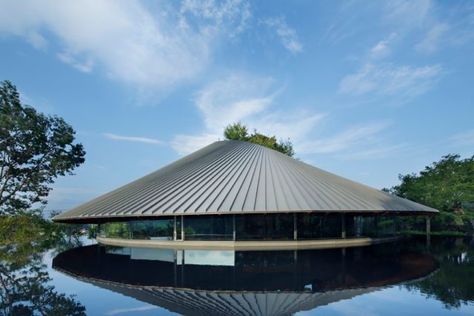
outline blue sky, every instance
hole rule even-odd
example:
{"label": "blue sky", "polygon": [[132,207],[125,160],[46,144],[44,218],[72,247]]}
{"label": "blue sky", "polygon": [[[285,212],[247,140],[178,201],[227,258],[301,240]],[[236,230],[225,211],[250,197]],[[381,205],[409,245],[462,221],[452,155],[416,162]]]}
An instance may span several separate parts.
{"label": "blue sky", "polygon": [[77,130],[77,138],[87,149],[86,163],[76,170],[76,175],[58,179],[49,198],[49,209],[67,209],[155,170],[178,158],[222,137],[222,130],[228,123],[240,121],[257,130],[293,141],[297,157],[316,166],[377,188],[395,185],[399,173],[415,172],[448,153],[458,153],[465,157],[474,154],[474,3],[470,1],[281,1],[249,2],[244,0],[202,1],[0,1],[0,79],[7,79],[16,84],[25,102],[44,112],[61,116]]}

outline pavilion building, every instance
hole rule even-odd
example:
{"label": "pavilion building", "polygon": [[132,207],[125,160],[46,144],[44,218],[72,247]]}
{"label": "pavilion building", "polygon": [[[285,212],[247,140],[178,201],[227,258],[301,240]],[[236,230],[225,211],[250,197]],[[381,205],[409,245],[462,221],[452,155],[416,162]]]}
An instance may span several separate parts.
{"label": "pavilion building", "polygon": [[426,216],[429,233],[429,217],[437,213],[435,209],[384,192],[330,173],[268,148],[253,143],[237,141],[218,141],[176,161],[146,176],[55,217],[53,221],[67,223],[96,223],[100,225],[99,243],[123,246],[152,246],[170,248],[211,248],[254,249],[269,248],[274,249],[297,248],[340,247],[363,245],[392,239],[400,230],[400,216]]}

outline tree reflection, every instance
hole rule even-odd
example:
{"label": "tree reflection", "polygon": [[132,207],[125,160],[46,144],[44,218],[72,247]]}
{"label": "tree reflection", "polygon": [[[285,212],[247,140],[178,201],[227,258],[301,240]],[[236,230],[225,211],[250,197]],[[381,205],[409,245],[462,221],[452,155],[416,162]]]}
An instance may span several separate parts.
{"label": "tree reflection", "polygon": [[418,290],[429,298],[434,298],[442,302],[448,309],[461,307],[461,305],[466,305],[474,300],[474,280],[472,277],[474,274],[474,250],[469,240],[458,239],[441,239],[434,242],[431,247],[431,251],[434,255],[440,264],[439,270],[432,276],[423,280],[410,284],[405,286],[410,290]]}
{"label": "tree reflection", "polygon": [[56,292],[54,286],[47,284],[51,281],[46,265],[42,263],[43,253],[58,241],[61,246],[62,235],[47,236],[26,218],[0,218],[1,237],[0,242],[0,315],[85,315],[85,308],[71,296]]}

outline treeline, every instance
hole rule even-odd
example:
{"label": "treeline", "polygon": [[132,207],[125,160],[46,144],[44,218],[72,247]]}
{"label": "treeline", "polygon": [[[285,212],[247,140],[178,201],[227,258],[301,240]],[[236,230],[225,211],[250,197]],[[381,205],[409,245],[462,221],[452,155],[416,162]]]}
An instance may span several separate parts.
{"label": "treeline", "polygon": [[[438,209],[440,213],[431,219],[432,230],[435,232],[453,232],[472,233],[474,230],[474,156],[465,159],[461,159],[460,155],[451,154],[443,157],[437,162],[425,167],[421,172],[404,175],[399,176],[401,183],[389,189],[384,190],[401,197]],[[415,230],[420,228],[420,222],[412,219],[411,228]]]}

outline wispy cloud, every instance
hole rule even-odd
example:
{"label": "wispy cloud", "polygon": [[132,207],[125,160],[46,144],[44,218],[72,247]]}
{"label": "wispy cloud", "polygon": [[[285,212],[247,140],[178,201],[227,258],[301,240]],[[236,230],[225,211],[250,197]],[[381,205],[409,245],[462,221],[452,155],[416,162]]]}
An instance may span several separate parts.
{"label": "wispy cloud", "polygon": [[458,146],[470,146],[474,145],[474,129],[470,130],[468,130],[464,132],[453,135],[450,139],[453,145]]}
{"label": "wispy cloud", "polygon": [[325,114],[302,109],[295,109],[290,113],[276,110],[276,98],[282,89],[276,89],[273,78],[255,76],[248,74],[233,74],[220,80],[215,81],[203,87],[196,95],[195,104],[202,116],[204,127],[203,131],[194,135],[176,135],[170,144],[179,154],[185,154],[204,146],[223,137],[222,132],[228,124],[240,121],[245,124],[251,129],[255,128],[259,131],[266,134],[275,135],[284,139],[290,138],[296,144],[307,136],[318,122],[324,118]]}
{"label": "wispy cloud", "polygon": [[0,11],[0,34],[13,35],[23,37],[35,47],[45,49],[52,38],[59,40],[59,45],[52,45],[47,48],[52,51],[60,47],[55,53],[60,60],[83,72],[88,72],[103,69],[108,77],[141,89],[169,88],[176,84],[193,78],[206,68],[210,61],[214,43],[227,34],[229,29],[243,28],[249,15],[249,6],[247,2],[229,0],[220,2],[208,1],[204,2],[184,1],[182,7],[161,3],[157,4],[159,15],[155,15],[139,1],[100,1],[88,0],[79,2],[35,1],[22,1],[4,2]]}
{"label": "wispy cloud", "polygon": [[378,139],[380,133],[390,125],[388,122],[376,122],[363,125],[350,127],[336,135],[325,138],[321,137],[314,140],[305,142],[301,146],[300,152],[307,154],[315,154],[313,153],[325,154],[336,153],[345,150],[353,148],[361,144],[365,146],[377,139]]}
{"label": "wispy cloud", "polygon": [[369,57],[373,59],[379,59],[387,57],[391,53],[392,49],[391,46],[397,35],[395,32],[390,34],[387,38],[380,41],[375,44],[370,50],[370,55]]}
{"label": "wispy cloud", "polygon": [[127,136],[119,135],[111,133],[104,133],[103,135],[105,138],[117,141],[134,142],[150,144],[156,145],[160,145],[164,144],[164,142],[160,140],[154,138],[135,136]]}
{"label": "wispy cloud", "polygon": [[421,29],[432,17],[432,12],[433,4],[431,0],[421,0],[417,1],[403,0],[392,0],[394,1],[384,2],[383,5],[381,14],[382,20],[385,24],[389,24],[396,25],[398,29],[404,32],[407,32],[413,29]]}
{"label": "wispy cloud", "polygon": [[195,102],[203,117],[206,128],[211,131],[216,132],[220,132],[229,123],[238,121],[255,114],[260,113],[269,107],[276,93],[272,90],[274,81],[272,77],[263,77],[253,76],[249,74],[232,74],[224,79],[212,82],[196,93]]}
{"label": "wispy cloud", "polygon": [[193,24],[198,27],[204,27],[208,31],[212,28],[223,28],[226,30],[227,34],[233,37],[244,31],[248,25],[250,19],[252,15],[250,5],[247,0],[229,0],[225,1],[207,0],[203,1],[199,0],[184,0],[181,5],[180,9],[181,17],[181,23],[190,28]]}
{"label": "wispy cloud", "polygon": [[298,155],[326,154],[335,155],[342,153],[354,153],[353,159],[369,159],[376,156],[381,157],[399,148],[386,142],[382,134],[391,123],[386,121],[371,122],[363,125],[350,126],[328,137],[319,137],[316,128],[330,115],[303,108],[293,108],[292,112],[277,110],[279,90],[274,88],[275,84],[272,78],[253,76],[246,74],[233,74],[223,79],[212,82],[201,89],[196,95],[195,103],[202,116],[204,127],[203,131],[191,135],[181,134],[174,137],[170,145],[181,155],[189,153],[222,138],[222,131],[228,124],[240,121],[251,129],[255,128],[265,134],[291,140]]}
{"label": "wispy cloud", "polygon": [[450,6],[445,6],[431,0],[411,1],[398,0],[394,1],[386,2],[382,15],[384,23],[388,24],[397,29],[400,34],[404,34],[407,39],[407,45],[411,34],[417,40],[413,47],[418,53],[431,54],[448,47],[463,44],[474,39],[473,23],[474,7],[469,1],[456,3],[456,5]]}
{"label": "wispy cloud", "polygon": [[85,60],[81,61],[80,61],[73,57],[73,55],[67,52],[61,52],[57,54],[57,57],[63,62],[70,65],[78,70],[82,72],[87,73],[91,72],[93,69],[93,63],[92,59],[89,58]]}
{"label": "wispy cloud", "polygon": [[446,33],[449,31],[450,27],[445,23],[438,23],[434,25],[427,33],[425,37],[417,44],[415,45],[416,51],[424,53],[432,53],[438,50],[441,41]]}
{"label": "wispy cloud", "polygon": [[299,40],[295,29],[291,28],[287,23],[285,17],[273,17],[271,18],[267,18],[263,20],[263,24],[269,28],[276,33],[282,44],[287,50],[294,54],[301,52],[303,50],[303,46]]}
{"label": "wispy cloud", "polygon": [[204,133],[196,135],[187,135],[179,134],[181,135],[176,135],[170,143],[171,147],[180,155],[185,155],[191,153],[208,145],[223,138],[220,134],[214,133]]}
{"label": "wispy cloud", "polygon": [[397,97],[408,98],[415,97],[427,91],[436,83],[443,71],[443,67],[439,64],[419,67],[407,66],[399,66],[388,63],[376,64],[368,63],[356,72],[345,76],[341,81],[339,87],[339,92],[354,95],[362,95],[370,92],[385,96],[391,96],[396,95]]}
{"label": "wispy cloud", "polygon": [[401,152],[406,151],[409,147],[408,143],[394,144],[396,145],[385,144],[382,142],[379,143],[370,147],[360,150],[355,149],[349,152],[345,152],[342,154],[338,155],[338,158],[342,160],[360,160],[381,159],[393,155],[399,156]]}

